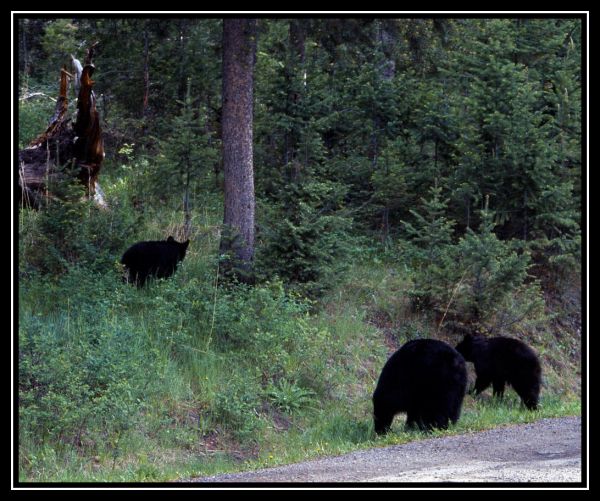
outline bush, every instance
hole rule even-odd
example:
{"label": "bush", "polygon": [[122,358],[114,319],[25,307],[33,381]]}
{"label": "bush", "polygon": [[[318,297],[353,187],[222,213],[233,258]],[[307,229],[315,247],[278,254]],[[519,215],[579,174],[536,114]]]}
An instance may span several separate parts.
{"label": "bush", "polygon": [[[135,213],[128,205],[109,198],[109,208],[105,209],[97,207],[94,202],[86,199],[82,185],[65,181],[53,183],[51,190],[54,197],[48,201],[48,206],[39,211],[21,209],[19,229],[19,267],[22,275],[38,272],[54,276],[66,273],[69,267],[75,265],[84,267],[93,272],[102,272],[113,267],[123,251],[123,243],[130,239],[139,222]],[[112,190],[112,186],[104,186],[109,197]]]}
{"label": "bush", "polygon": [[340,205],[344,194],[335,183],[311,181],[301,183],[290,183],[281,188],[278,201],[274,204],[262,203],[261,208],[263,225],[258,233],[257,264],[256,269],[260,270],[263,279],[272,279],[277,277],[284,281],[288,287],[310,298],[316,298],[335,283],[345,268],[349,249],[351,220],[339,214],[336,210]]}
{"label": "bush", "polygon": [[316,392],[297,386],[296,384],[285,379],[281,379],[276,384],[270,383],[267,388],[266,393],[269,400],[280,410],[289,414],[296,413],[305,408],[309,407],[313,407],[316,402],[314,398]]}
{"label": "bush", "polygon": [[[523,253],[518,253],[511,243],[499,240],[493,232],[493,213],[483,210],[481,226],[479,232],[468,229],[466,235],[459,241],[456,251],[458,267],[462,272],[462,276],[454,291],[454,311],[468,323],[497,322],[499,317],[506,318],[501,324],[515,323],[509,317],[516,321],[544,304],[535,285],[529,282],[530,255]],[[519,308],[515,308],[511,301],[516,295],[521,299]]]}
{"label": "bush", "polygon": [[[23,149],[44,130],[47,125],[49,119],[53,113],[55,105],[48,97],[41,96],[34,98],[28,99],[19,103],[18,118],[19,122],[18,133],[18,138],[19,148]],[[42,92],[53,97],[57,89],[53,89],[30,83],[28,92]]]}
{"label": "bush", "polygon": [[162,371],[161,361],[156,349],[149,346],[144,336],[130,322],[99,316],[94,317],[82,315],[76,308],[46,318],[26,310],[21,313],[19,329],[19,386],[20,434],[30,442],[42,444],[47,441],[96,449],[137,424],[148,401],[148,394],[156,390]]}
{"label": "bush", "polygon": [[413,286],[409,291],[414,306],[419,309],[433,309],[443,318],[490,331],[517,323],[533,312],[542,310],[543,303],[538,284],[532,281],[528,272],[531,266],[529,255],[516,247],[512,242],[500,240],[494,233],[494,213],[488,210],[481,211],[481,224],[477,232],[469,228],[456,244],[452,242],[452,223],[444,217],[446,202],[440,200],[440,189],[432,188],[432,198],[423,201],[426,212],[424,216],[413,210],[416,224],[404,223],[410,240],[402,243],[402,256],[414,266]]}
{"label": "bush", "polygon": [[441,200],[441,188],[435,186],[430,189],[430,199],[422,198],[423,208],[423,214],[417,211],[411,210],[415,223],[403,222],[409,240],[400,242],[402,258],[415,270],[413,287],[409,291],[413,306],[417,310],[426,310],[432,308],[439,308],[446,304],[451,296],[453,285],[457,283],[458,270],[456,266],[456,248],[453,243],[453,229],[455,222],[445,217],[448,200]]}

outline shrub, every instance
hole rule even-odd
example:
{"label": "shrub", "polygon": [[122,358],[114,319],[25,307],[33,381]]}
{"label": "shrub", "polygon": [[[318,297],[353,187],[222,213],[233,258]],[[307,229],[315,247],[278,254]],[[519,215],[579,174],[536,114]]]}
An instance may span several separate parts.
{"label": "shrub", "polygon": [[349,251],[351,220],[339,214],[337,209],[341,205],[344,193],[336,183],[312,181],[301,183],[290,183],[281,188],[277,202],[273,204],[263,203],[261,206],[263,226],[259,228],[256,269],[260,271],[263,279],[272,279],[277,277],[284,281],[289,288],[309,297],[314,298],[321,296],[326,289],[336,282],[345,268],[346,258]]}
{"label": "shrub", "polygon": [[296,413],[305,408],[310,407],[314,407],[315,401],[315,392],[298,386],[296,384],[285,379],[281,379],[276,383],[270,383],[266,390],[266,394],[269,400],[280,410],[287,413]]}
{"label": "shrub", "polygon": [[[19,260],[21,274],[28,274],[36,271],[55,276],[66,273],[69,267],[75,265],[82,266],[93,272],[102,272],[112,267],[123,249],[123,243],[129,239],[138,222],[135,212],[127,205],[109,199],[109,209],[99,208],[91,201],[84,198],[84,191],[81,185],[65,181],[53,183],[51,190],[54,197],[48,200],[48,205],[40,211],[21,209],[19,229],[19,243],[20,247]],[[112,190],[109,186],[107,190],[108,195]]]}
{"label": "shrub", "polygon": [[522,320],[534,311],[541,311],[543,303],[538,285],[532,281],[528,271],[531,267],[529,254],[521,251],[510,241],[500,240],[493,231],[495,226],[493,212],[488,210],[481,211],[481,222],[478,231],[467,228],[466,234],[455,244],[452,240],[452,222],[445,218],[446,201],[440,200],[440,188],[432,188],[430,199],[424,200],[425,216],[412,210],[416,223],[404,223],[410,240],[402,243],[403,256],[414,266],[413,286],[409,291],[414,307],[426,310],[433,309],[442,317],[489,330],[514,324]]}
{"label": "shrub", "polygon": [[92,317],[84,316],[75,308],[46,318],[27,310],[21,312],[19,330],[19,390],[20,434],[31,442],[42,444],[47,441],[95,448],[135,426],[148,399],[148,393],[160,380],[162,366],[157,350],[149,347],[145,338],[130,323],[100,316]]}

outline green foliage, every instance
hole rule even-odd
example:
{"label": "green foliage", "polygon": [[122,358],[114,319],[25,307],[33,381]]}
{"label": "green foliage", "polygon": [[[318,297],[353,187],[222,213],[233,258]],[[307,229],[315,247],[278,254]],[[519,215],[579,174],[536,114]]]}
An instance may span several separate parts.
{"label": "green foliage", "polygon": [[286,379],[281,379],[275,384],[271,384],[266,388],[266,393],[270,401],[279,409],[286,413],[292,414],[297,413],[304,408],[310,406],[314,406],[315,402],[314,398],[315,394],[313,391],[305,389]]}
{"label": "green foliage", "polygon": [[[23,149],[34,139],[45,130],[49,119],[52,115],[55,107],[54,103],[46,97],[40,95],[40,97],[28,99],[19,103],[18,118],[19,127],[18,128],[18,141],[19,149]],[[38,92],[43,92],[49,96],[53,96],[56,92],[55,88],[50,89],[40,86],[34,85],[30,83],[27,91],[31,93]]]}
{"label": "green foliage", "polygon": [[404,222],[409,244],[402,243],[401,253],[415,272],[414,285],[413,289],[409,291],[414,307],[418,309],[428,309],[434,306],[439,308],[450,299],[453,285],[456,281],[459,271],[456,266],[456,254],[452,239],[455,222],[447,219],[445,215],[448,200],[441,200],[441,187],[431,187],[429,199],[422,199],[424,214],[411,210],[415,223]]}
{"label": "green foliage", "polygon": [[72,54],[76,57],[80,56],[77,51],[81,44],[81,37],[78,23],[72,19],[56,19],[49,22],[45,27],[44,35],[42,39],[42,44],[45,54],[46,60],[44,65],[47,71],[51,72],[54,79],[58,81],[60,73],[60,69],[64,64],[70,69],[70,55]]}
{"label": "green foliage", "polygon": [[[19,322],[19,394],[20,438],[31,446],[49,443],[86,449],[88,453],[117,447],[121,435],[137,425],[148,402],[148,395],[154,393],[162,384],[164,361],[140,329],[129,319],[107,314],[111,307],[106,298],[112,287],[114,276],[104,279],[80,270],[72,270],[73,275],[53,289],[58,295],[69,290],[65,308],[55,313],[42,314],[43,308],[27,301],[42,290],[47,293],[53,286],[45,282],[35,284],[22,298]],[[73,283],[69,278],[80,282],[95,278],[92,297],[82,288],[75,292],[67,287]],[[109,306],[102,311],[102,302]],[[92,302],[97,308],[90,308]]]}
{"label": "green foliage", "polygon": [[[503,331],[511,325],[522,320],[528,315],[532,317],[543,309],[544,303],[538,287],[530,282],[528,272],[530,268],[530,256],[526,253],[519,253],[510,242],[501,241],[494,233],[493,213],[485,210],[481,217],[482,222],[478,232],[469,229],[457,245],[458,267],[463,273],[460,283],[456,287],[453,308],[454,315],[464,322],[482,325],[487,324],[489,330]],[[515,296],[521,299],[516,306],[512,301]]]}
{"label": "green foliage", "polygon": [[[488,331],[506,328],[543,308],[543,301],[537,285],[531,282],[528,272],[531,265],[529,254],[517,251],[513,243],[500,240],[494,232],[494,214],[488,210],[482,211],[480,229],[476,232],[469,228],[464,236],[454,243],[452,236],[453,222],[446,219],[444,215],[447,201],[440,200],[440,189],[433,187],[431,191],[431,198],[422,201],[427,212],[424,216],[413,210],[414,223],[405,223],[408,241],[403,248],[403,258],[409,262],[414,271],[414,287],[408,291],[414,306],[420,309],[433,309],[445,318],[452,319],[481,328],[485,327]],[[517,307],[512,301],[515,296],[521,298]]]}
{"label": "green foliage", "polygon": [[[236,468],[260,449],[255,466],[374,446],[370,398],[378,373],[395,343],[436,334],[442,319],[492,332],[530,336],[548,366],[548,391],[578,384],[577,321],[561,319],[562,307],[544,318],[541,286],[531,274],[541,277],[546,296],[567,283],[581,266],[581,22],[577,19],[261,19],[255,74],[254,153],[257,222],[256,284],[222,284],[224,270],[218,258],[222,227],[222,188],[220,184],[221,19],[79,17],[75,19],[19,19],[18,43],[20,89],[55,96],[59,69],[71,53],[80,58],[87,41],[99,40],[94,78],[107,155],[99,178],[110,208],[103,211],[84,199],[81,187],[51,182],[47,206],[19,211],[19,463],[22,479],[152,481]],[[134,241],[186,234],[192,239],[188,254],[174,276],[140,290],[121,283],[119,257]],[[515,407],[489,406],[469,401],[457,429],[467,430],[531,418]],[[55,105],[41,96],[19,102],[19,148],[43,131]],[[574,405],[563,409],[556,394],[549,394],[538,416],[578,412]],[[400,431],[386,443],[416,438]]]}
{"label": "green foliage", "polygon": [[185,207],[190,210],[190,198],[205,187],[207,175],[213,170],[213,166],[217,161],[218,144],[215,140],[212,133],[208,131],[205,124],[207,110],[202,106],[198,109],[194,109],[191,92],[191,80],[188,80],[188,88],[185,101],[181,102],[181,110],[168,126],[168,135],[158,140],[159,154],[147,172],[150,195],[164,201],[172,199],[179,200],[183,199]]}
{"label": "green foliage", "polygon": [[285,184],[280,190],[277,203],[263,206],[264,214],[261,218],[264,222],[259,235],[260,241],[257,259],[259,264],[258,268],[265,276],[276,276],[282,279],[293,288],[310,297],[317,297],[334,282],[344,270],[350,237],[351,220],[338,213],[344,193],[338,184],[326,182],[311,181]]}
{"label": "green foliage", "polygon": [[[69,266],[76,265],[84,267],[91,271],[101,271],[112,268],[137,222],[135,213],[131,211],[127,201],[115,200],[114,206],[109,210],[102,209],[84,197],[83,187],[78,184],[59,180],[50,184],[49,190],[52,196],[47,199],[47,206],[39,212],[27,210],[22,211],[19,225],[20,267],[21,273],[38,272],[57,275],[65,272]],[[105,185],[109,204],[113,201],[112,196],[113,187]]]}

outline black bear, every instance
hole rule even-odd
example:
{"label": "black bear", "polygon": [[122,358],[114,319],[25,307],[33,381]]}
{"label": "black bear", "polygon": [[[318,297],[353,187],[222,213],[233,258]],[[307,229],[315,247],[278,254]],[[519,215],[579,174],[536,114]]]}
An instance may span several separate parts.
{"label": "black bear", "polygon": [[477,395],[493,384],[493,395],[502,398],[507,383],[513,387],[523,403],[528,409],[535,410],[538,404],[542,376],[541,365],[537,356],[531,348],[520,340],[506,337],[501,337],[486,338],[480,335],[467,334],[461,342],[456,346],[456,350],[461,353],[466,360],[474,363],[476,378],[474,390]]}
{"label": "black bear", "polygon": [[433,428],[446,429],[450,422],[456,423],[459,418],[467,384],[466,364],[462,356],[451,346],[439,340],[423,339],[407,342],[388,359],[381,372],[373,397],[374,429],[377,434],[384,434],[389,430],[394,416],[400,412],[407,412],[406,427],[410,429],[416,427],[422,430],[429,430]]}
{"label": "black bear", "polygon": [[184,259],[190,241],[178,242],[170,235],[166,241],[145,241],[136,243],[126,250],[121,259],[121,263],[126,267],[128,274],[126,281],[135,283],[140,287],[144,285],[149,276],[155,276],[159,278],[166,278],[172,275],[175,271],[178,263]]}

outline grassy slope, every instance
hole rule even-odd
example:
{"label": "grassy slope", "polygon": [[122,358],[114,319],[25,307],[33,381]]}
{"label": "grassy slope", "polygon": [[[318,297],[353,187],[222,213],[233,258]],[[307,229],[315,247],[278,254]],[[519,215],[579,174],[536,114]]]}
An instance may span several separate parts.
{"label": "grassy slope", "polygon": [[[32,449],[40,467],[27,468],[22,480],[71,481],[160,481],[289,463],[325,455],[334,455],[358,449],[400,443],[420,438],[420,433],[402,431],[403,415],[396,417],[393,434],[377,439],[372,432],[370,397],[385,359],[407,337],[427,337],[435,331],[435,326],[425,318],[409,314],[402,306],[403,277],[392,267],[387,267],[376,258],[354,266],[336,289],[329,294],[319,312],[307,320],[311,327],[328,334],[316,343],[314,353],[321,351],[327,359],[311,361],[315,367],[326,367],[327,375],[321,379],[322,390],[318,400],[286,412],[277,407],[263,404],[252,422],[240,421],[239,426],[248,428],[244,434],[219,426],[218,417],[201,424],[207,406],[216,401],[209,396],[219,393],[219,388],[231,384],[230,391],[237,392],[240,386],[229,383],[249,376],[248,368],[235,368],[229,361],[240,353],[212,350],[206,338],[190,352],[183,362],[177,359],[184,351],[173,350],[164,354],[164,378],[169,388],[151,407],[142,427],[125,435],[116,453],[106,449],[89,458],[76,448],[65,448],[49,442],[45,447]],[[546,364],[550,378],[544,391],[539,412],[528,412],[521,409],[514,393],[510,391],[504,403],[493,402],[487,395],[477,400],[466,396],[462,417],[457,426],[440,434],[451,434],[484,429],[507,423],[528,422],[539,418],[578,414],[580,410],[577,375],[562,352],[550,346],[537,346],[553,364]],[[194,272],[204,267],[202,253],[192,253],[177,279],[181,284]],[[163,284],[152,290],[131,292],[143,303],[157,294],[166,295]],[[149,318],[143,327],[154,337],[164,336],[147,311]]]}
{"label": "grassy slope", "polygon": [[[436,325],[431,319],[410,313],[402,292],[407,286],[407,271],[383,261],[375,252],[355,263],[311,316],[282,309],[284,318],[278,320],[278,301],[268,302],[260,328],[283,344],[263,359],[252,351],[270,339],[257,337],[254,344],[241,349],[227,333],[227,324],[233,322],[242,335],[256,323],[256,318],[238,319],[255,300],[253,295],[243,305],[212,286],[217,270],[212,257],[218,243],[218,210],[195,214],[196,235],[184,266],[172,280],[140,292],[106,278],[105,302],[95,322],[109,331],[116,325],[125,326],[137,336],[145,336],[156,351],[162,389],[153,394],[137,427],[119,435],[118,447],[66,445],[53,438],[42,444],[22,440],[20,453],[21,481],[160,481],[281,464],[358,449],[404,442],[422,437],[420,433],[402,431],[403,415],[397,416],[392,433],[383,438],[374,438],[371,420],[371,395],[380,371],[388,355],[409,338],[436,336]],[[502,405],[491,400],[488,394],[477,400],[467,395],[459,425],[439,434],[459,433],[545,417],[579,414],[578,351],[567,326],[549,320],[547,332],[532,332],[534,344],[544,359],[546,382],[539,412],[522,411],[512,391]],[[76,280],[66,294],[73,294],[72,302],[45,292],[44,286],[23,288],[20,300],[21,316],[27,319],[44,303],[42,323],[52,332],[79,327],[82,338],[89,334],[89,325],[64,309],[85,294]],[[163,220],[162,227],[146,226],[147,238],[158,238],[169,232],[177,237],[179,214],[162,214],[151,221]],[[263,381],[279,382],[289,374],[295,374],[291,386],[270,386]],[[270,373],[272,362],[282,355],[281,373]],[[171,300],[179,311],[165,318]],[[203,293],[202,304],[195,306],[195,293]],[[198,280],[209,284],[202,289]]]}

